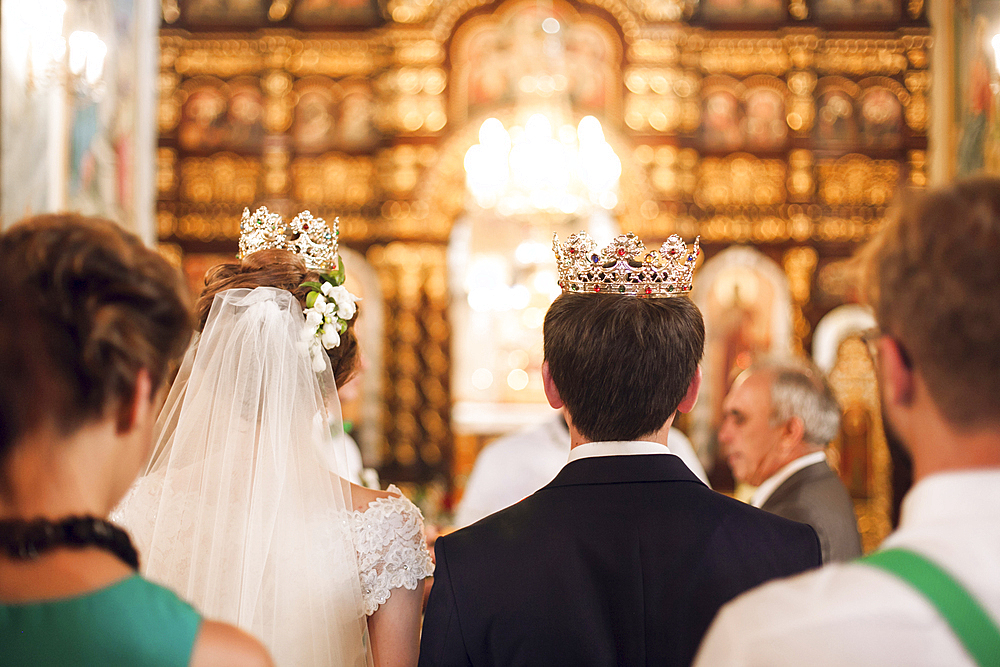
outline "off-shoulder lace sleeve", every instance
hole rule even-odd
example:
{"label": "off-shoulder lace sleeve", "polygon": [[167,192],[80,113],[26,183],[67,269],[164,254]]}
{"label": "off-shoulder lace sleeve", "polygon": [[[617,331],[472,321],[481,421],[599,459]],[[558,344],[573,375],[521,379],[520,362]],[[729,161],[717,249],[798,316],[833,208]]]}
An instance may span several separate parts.
{"label": "off-shoulder lace sleeve", "polygon": [[403,587],[413,591],[420,580],[433,573],[433,563],[426,546],[423,529],[423,518],[418,508],[401,494],[398,488],[390,486],[388,490],[399,495],[375,500],[363,512],[355,510],[352,515],[365,615],[370,615],[389,599],[392,589]]}

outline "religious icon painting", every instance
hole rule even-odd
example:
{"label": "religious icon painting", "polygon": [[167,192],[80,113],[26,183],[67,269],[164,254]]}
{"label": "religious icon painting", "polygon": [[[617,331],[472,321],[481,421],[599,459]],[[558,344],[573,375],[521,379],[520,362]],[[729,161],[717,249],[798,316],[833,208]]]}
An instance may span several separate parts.
{"label": "religious icon painting", "polygon": [[900,15],[900,5],[899,0],[815,0],[811,7],[811,12],[814,18],[819,21],[838,22],[889,21],[898,19]]}
{"label": "religious icon painting", "polygon": [[847,92],[841,89],[828,89],[818,96],[816,120],[814,127],[814,138],[818,148],[832,148],[849,147],[855,145],[857,141],[857,115],[855,111],[854,98]]}
{"label": "religious icon painting", "polygon": [[299,0],[294,4],[292,16],[295,22],[304,26],[334,26],[375,27],[385,22],[386,16],[384,9],[384,3],[379,0]]}
{"label": "religious icon painting", "polygon": [[181,15],[186,23],[193,26],[209,25],[214,26],[254,25],[266,22],[267,7],[270,3],[266,0],[183,0],[180,6]]}
{"label": "religious icon painting", "polygon": [[778,23],[784,21],[786,16],[785,0],[701,0],[697,16],[709,23],[727,24],[748,23]]}
{"label": "religious icon painting", "polygon": [[337,141],[337,124],[338,106],[341,95],[339,87],[328,82],[307,80],[297,87],[297,102],[294,112],[292,135],[296,151],[301,154],[320,154],[333,148]]}
{"label": "religious icon painting", "polygon": [[370,150],[378,143],[380,136],[374,125],[376,105],[374,93],[369,82],[362,80],[349,80],[341,82],[342,95],[339,106],[335,132],[336,144],[339,149],[348,152],[356,152]]}
{"label": "religious icon painting", "polygon": [[741,148],[743,144],[742,119],[742,111],[740,103],[737,97],[733,92],[723,89],[717,89],[706,94],[703,101],[701,135],[704,149],[709,151],[730,152]]}
{"label": "religious icon painting", "polygon": [[865,499],[869,497],[868,482],[870,469],[869,462],[869,451],[873,428],[872,417],[861,401],[844,407],[842,416],[841,431],[838,439],[834,446],[839,453],[839,475],[854,499]]}
{"label": "religious icon painting", "polygon": [[181,117],[178,128],[178,143],[184,150],[214,150],[225,146],[227,133],[227,96],[222,82],[216,79],[205,77],[190,81],[185,87],[186,97],[181,110]]}
{"label": "religious icon painting", "polygon": [[952,144],[955,148],[957,175],[964,176],[983,171],[992,174],[1000,173],[1000,126],[996,109],[995,92],[998,82],[996,55],[991,42],[1000,23],[1000,4],[995,0],[967,0],[956,4],[954,11],[954,49],[951,55],[954,64],[953,97],[956,103],[952,112],[954,120]]}
{"label": "religious icon painting", "polygon": [[249,78],[230,82],[226,121],[226,134],[225,141],[226,147],[237,151],[256,152],[262,148],[265,131],[263,123],[264,113],[264,102],[258,79]]}
{"label": "religious icon painting", "polygon": [[898,98],[892,91],[880,86],[874,86],[863,92],[860,102],[860,133],[863,145],[867,147],[895,147],[900,144],[903,112],[901,103]]}
{"label": "religious icon painting", "polygon": [[770,87],[761,86],[749,89],[745,96],[745,107],[744,130],[745,146],[750,149],[761,150],[776,150],[782,148],[785,144],[788,132],[784,98],[780,92]]}

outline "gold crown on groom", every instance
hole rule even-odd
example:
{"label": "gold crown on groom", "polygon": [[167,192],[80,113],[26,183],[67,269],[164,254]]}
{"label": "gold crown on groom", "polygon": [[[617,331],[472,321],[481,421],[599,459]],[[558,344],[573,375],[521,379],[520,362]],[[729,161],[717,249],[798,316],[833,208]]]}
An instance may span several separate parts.
{"label": "gold crown on groom", "polygon": [[558,234],[553,234],[553,249],[556,256],[560,286],[565,293],[608,293],[653,298],[682,296],[691,292],[695,265],[700,254],[700,236],[690,250],[678,235],[671,235],[659,248],[647,252],[641,240],[631,232],[617,236],[611,243],[601,250],[585,232],[570,235],[565,244],[559,243]]}
{"label": "gold crown on groom", "polygon": [[339,218],[334,218],[332,231],[323,218],[314,218],[309,211],[300,212],[287,226],[279,214],[270,212],[263,205],[251,214],[250,209],[245,208],[240,225],[239,252],[237,257],[241,260],[252,253],[268,249],[284,249],[298,254],[304,261],[308,270],[326,274],[337,269],[339,226]]}

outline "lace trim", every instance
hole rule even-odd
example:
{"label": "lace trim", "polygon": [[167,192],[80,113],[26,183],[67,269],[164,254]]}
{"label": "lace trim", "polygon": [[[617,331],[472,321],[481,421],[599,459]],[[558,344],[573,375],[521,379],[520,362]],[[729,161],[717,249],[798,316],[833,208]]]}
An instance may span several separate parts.
{"label": "lace trim", "polygon": [[365,614],[370,615],[389,599],[392,589],[403,587],[413,591],[420,580],[432,574],[434,567],[425,542],[422,515],[417,507],[402,495],[398,488],[391,485],[388,490],[400,495],[376,499],[363,511],[356,510],[351,514],[361,582],[361,589]]}

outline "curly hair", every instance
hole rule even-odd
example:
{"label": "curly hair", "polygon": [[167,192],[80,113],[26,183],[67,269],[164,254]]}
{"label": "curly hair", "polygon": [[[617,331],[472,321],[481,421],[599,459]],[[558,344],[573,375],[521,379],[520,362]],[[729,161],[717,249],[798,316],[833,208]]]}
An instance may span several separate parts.
{"label": "curly hair", "polygon": [[[2,326],[19,337],[31,336],[30,346],[46,370],[47,378],[25,377],[23,387],[44,386],[50,389],[42,394],[44,416],[60,434],[68,435],[87,422],[103,419],[134,397],[138,371],[146,369],[154,391],[160,387],[188,344],[192,330],[190,308],[181,274],[156,252],[111,221],[72,214],[43,215],[20,222],[0,236],[0,280],[19,295],[20,306],[8,310]],[[12,413],[28,415],[32,410],[14,408]],[[24,432],[7,435],[11,442]],[[37,400],[30,395],[21,397],[21,401]]]}
{"label": "curly hair", "polygon": [[[298,299],[303,308],[310,288],[301,286],[303,282],[320,280],[319,274],[306,269],[304,261],[297,255],[287,250],[262,250],[249,255],[241,261],[218,264],[206,273],[204,289],[195,306],[197,326],[199,331],[204,328],[215,296],[225,290],[241,288],[272,287],[288,290]],[[358,366],[358,342],[354,330],[357,314],[348,323],[348,328],[341,336],[340,346],[327,351],[332,366],[337,387],[341,387],[352,378]]]}

